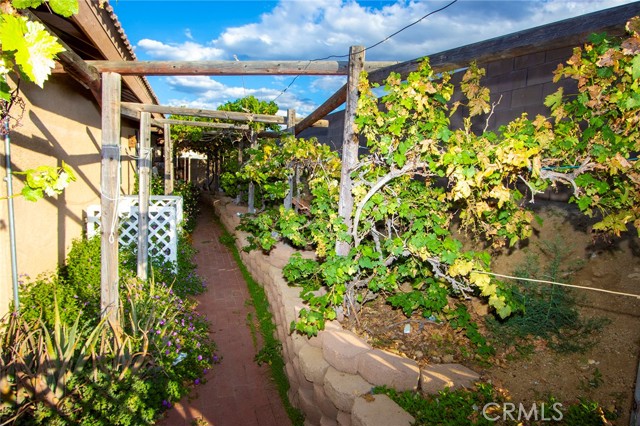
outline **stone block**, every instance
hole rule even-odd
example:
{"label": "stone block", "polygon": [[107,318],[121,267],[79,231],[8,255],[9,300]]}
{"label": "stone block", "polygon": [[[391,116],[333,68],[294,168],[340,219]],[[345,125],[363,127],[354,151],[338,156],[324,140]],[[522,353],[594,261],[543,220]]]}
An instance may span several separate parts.
{"label": "stone block", "polygon": [[326,330],[323,337],[323,355],[330,365],[340,371],[352,374],[356,374],[358,370],[358,356],[363,353],[371,350],[371,346],[366,343],[352,332],[345,330]]}
{"label": "stone block", "polygon": [[338,425],[337,421],[333,418],[325,416],[322,416],[320,422],[320,426],[338,426]]}
{"label": "stone block", "polygon": [[309,338],[308,343],[312,346],[318,348],[322,348],[322,337],[324,333],[323,331],[320,331],[317,336],[312,336],[314,337]]}
{"label": "stone block", "polygon": [[315,425],[319,424],[322,414],[315,401],[313,394],[313,389],[307,389],[301,388],[299,392],[300,400],[300,408],[304,413],[305,419],[311,421]]}
{"label": "stone block", "polygon": [[547,63],[532,67],[527,70],[527,86],[529,86],[551,82],[553,79],[553,74],[556,68],[557,68],[557,64],[553,63]]}
{"label": "stone block", "polygon": [[411,426],[416,420],[386,395],[380,394],[378,395],[369,395],[357,398],[354,403],[351,415],[352,426]]}
{"label": "stone block", "polygon": [[292,362],[296,376],[296,377],[300,384],[300,387],[306,389],[313,390],[313,382],[307,380],[302,371],[300,365],[300,361],[298,356],[294,357]]}
{"label": "stone block", "polygon": [[360,354],[358,358],[358,373],[367,381],[377,386],[386,385],[399,391],[412,390],[416,390],[420,377],[420,369],[415,360],[407,358],[402,356],[378,349],[376,349]]}
{"label": "stone block", "polygon": [[295,333],[290,336],[290,338],[293,344],[293,349],[295,354],[298,355],[299,353],[304,347],[309,346],[308,344],[308,340],[307,336],[299,334],[300,333]]}
{"label": "stone block", "polygon": [[336,419],[338,424],[338,426],[351,426],[351,413],[349,412],[339,411]]}
{"label": "stone block", "polygon": [[306,379],[315,383],[322,384],[327,370],[329,367],[329,363],[324,358],[321,349],[307,345],[299,351],[299,355],[300,367]]}
{"label": "stone block", "polygon": [[297,251],[285,243],[280,242],[272,249],[268,258],[268,262],[273,266],[281,269],[289,262],[289,258]]}
{"label": "stone block", "polygon": [[328,397],[325,392],[323,384],[314,384],[314,398],[324,417],[332,419],[336,419],[338,413],[338,409]]}
{"label": "stone block", "polygon": [[543,51],[539,52],[528,54],[522,55],[515,58],[514,65],[514,69],[520,69],[527,68],[544,63],[545,61],[546,53]]}
{"label": "stone block", "polygon": [[465,387],[466,388],[472,387],[475,382],[479,380],[480,376],[475,372],[459,364],[433,364],[422,369],[421,374],[421,380],[420,387],[423,394],[434,394],[448,387],[454,389]]}
{"label": "stone block", "polygon": [[530,86],[523,88],[517,89],[512,92],[511,107],[513,108],[524,107],[532,105],[540,105],[543,100],[542,93],[543,85],[536,85],[534,86]]}
{"label": "stone block", "polygon": [[488,63],[485,67],[487,71],[487,77],[491,77],[504,74],[510,73],[513,69],[513,65],[514,61],[513,58],[504,58],[506,59],[501,59]]}
{"label": "stone block", "polygon": [[324,378],[324,389],[327,396],[339,410],[350,412],[356,398],[371,391],[373,385],[366,381],[361,376],[341,372],[332,367],[329,367]]}

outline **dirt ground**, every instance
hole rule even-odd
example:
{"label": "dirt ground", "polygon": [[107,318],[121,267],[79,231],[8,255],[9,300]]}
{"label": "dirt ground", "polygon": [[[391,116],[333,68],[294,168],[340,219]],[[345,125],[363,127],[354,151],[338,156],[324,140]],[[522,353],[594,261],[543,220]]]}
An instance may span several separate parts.
{"label": "dirt ground", "polygon": [[[468,366],[482,375],[482,379],[506,390],[512,402],[530,403],[543,400],[551,395],[564,404],[576,402],[581,398],[596,401],[608,411],[616,413],[615,425],[628,425],[637,370],[640,359],[640,299],[636,298],[582,289],[570,289],[570,295],[574,297],[581,317],[586,320],[592,319],[602,327],[588,336],[592,347],[583,352],[559,352],[549,347],[548,342],[541,339],[503,343],[495,339],[496,355],[484,361],[475,356],[468,339],[445,324],[439,324],[417,316],[408,319],[402,313],[379,301],[374,302],[362,311],[357,322],[352,319],[345,325],[367,338],[373,346],[385,348],[412,358],[420,364],[456,362]],[[539,255],[541,244],[546,241],[559,241],[569,250],[563,260],[563,265],[573,265],[573,271],[558,280],[582,286],[640,295],[640,242],[635,231],[615,240],[594,242],[588,219],[565,204],[549,202],[536,202],[536,213],[544,220],[542,225],[535,224],[535,234],[525,245],[495,258],[492,271],[510,275],[530,254]],[[486,332],[484,316],[487,307],[475,300],[466,304],[482,330]],[[405,333],[407,324],[411,326],[411,332]]]}

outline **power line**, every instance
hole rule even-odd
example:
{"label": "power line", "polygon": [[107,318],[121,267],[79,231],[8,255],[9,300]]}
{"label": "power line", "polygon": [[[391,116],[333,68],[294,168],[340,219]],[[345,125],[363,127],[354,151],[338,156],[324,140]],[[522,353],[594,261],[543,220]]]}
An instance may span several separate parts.
{"label": "power line", "polygon": [[[417,20],[407,25],[381,40],[371,45],[356,53],[362,53],[374,48],[384,43],[409,28],[419,23],[425,19],[448,8],[457,2],[459,0],[452,0],[450,3],[440,8],[426,14]],[[309,60],[309,63],[305,66],[305,70],[309,67],[312,62],[322,61],[334,58],[345,58],[349,57],[349,53],[344,55],[331,55],[326,57]],[[273,103],[286,92],[301,75],[297,74],[292,80],[286,88],[282,90],[280,94],[273,99]]]}

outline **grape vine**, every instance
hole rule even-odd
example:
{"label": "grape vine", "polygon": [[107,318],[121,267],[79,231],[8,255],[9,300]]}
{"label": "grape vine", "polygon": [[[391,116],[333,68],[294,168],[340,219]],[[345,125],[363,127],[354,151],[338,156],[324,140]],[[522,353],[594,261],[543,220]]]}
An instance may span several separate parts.
{"label": "grape vine", "polygon": [[[491,270],[491,251],[513,246],[531,235],[532,213],[526,208],[537,192],[566,184],[573,191],[572,199],[585,214],[599,217],[595,230],[619,235],[633,225],[640,233],[640,164],[635,157],[639,151],[640,91],[640,18],[633,18],[627,25],[628,36],[622,40],[596,34],[555,72],[555,80],[570,78],[578,80],[577,93],[556,92],[545,99],[551,115],[531,117],[525,114],[492,132],[473,123],[488,123],[494,108],[489,90],[480,84],[485,71],[473,64],[465,71],[460,86],[462,101],[452,102],[455,87],[449,74],[435,75],[426,57],[417,71],[404,80],[392,73],[385,81],[385,95],[378,100],[365,74],[360,77],[356,129],[366,141],[367,153],[360,155],[358,165],[350,170],[355,208],[349,224],[336,217],[340,168],[338,158],[323,159],[311,153],[318,145],[312,141],[289,139],[282,144],[267,144],[241,172],[257,180],[283,182],[292,158],[291,152],[308,152],[306,160],[316,165],[308,176],[307,208],[303,213],[274,208],[243,221],[242,228],[254,233],[251,246],[268,251],[280,240],[316,249],[317,261],[294,256],[283,272],[289,281],[303,287],[302,294],[308,305],[292,328],[313,336],[329,319],[356,314],[364,303],[380,296],[409,315],[415,312],[446,318],[453,310],[448,297],[483,296],[501,318],[521,308],[507,285],[484,273]],[[348,256],[337,256],[334,249],[337,238],[350,243]],[[458,233],[465,233],[475,242],[476,250],[465,249]],[[465,111],[462,127],[451,126],[451,115]],[[283,196],[280,190],[273,192],[274,201]],[[321,167],[330,160],[332,167]]]}

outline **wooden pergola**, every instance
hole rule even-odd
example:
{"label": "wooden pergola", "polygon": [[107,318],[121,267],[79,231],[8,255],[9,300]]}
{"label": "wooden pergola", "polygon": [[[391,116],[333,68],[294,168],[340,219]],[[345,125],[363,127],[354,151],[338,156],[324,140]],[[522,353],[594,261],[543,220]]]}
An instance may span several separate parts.
{"label": "wooden pergola", "polygon": [[[161,127],[164,131],[165,187],[171,193],[173,181],[170,126],[179,124],[205,127],[221,130],[247,131],[249,122],[258,122],[283,125],[295,136],[314,124],[327,125],[319,121],[346,101],[343,153],[343,166],[342,179],[349,179],[349,167],[357,158],[357,139],[353,133],[353,120],[357,98],[357,81],[361,70],[368,70],[370,82],[381,83],[392,71],[404,78],[419,66],[421,58],[402,62],[364,62],[365,48],[361,46],[352,46],[348,61],[137,61],[85,61],[70,49],[58,55],[62,69],[90,90],[102,107],[101,174],[101,215],[103,224],[117,223],[116,202],[119,191],[117,184],[121,116],[129,117],[140,121],[139,202],[140,210],[138,262],[138,275],[146,279],[150,153],[150,136],[151,126]],[[122,76],[163,76],[167,75],[216,76],[312,75],[316,76],[347,75],[347,83],[303,120],[296,120],[294,111],[290,111],[287,117],[278,116],[121,102]],[[548,48],[580,45],[592,32],[618,33],[630,17],[640,14],[640,1],[583,16],[578,20],[566,20],[430,55],[430,63],[435,72],[444,72],[467,67],[471,61],[484,63],[528,53],[541,44]],[[103,314],[110,320],[117,322],[118,288],[118,243],[109,241],[107,226],[102,226],[102,256],[101,306]],[[205,117],[229,121],[225,123],[211,123],[152,118],[152,114],[166,114]],[[349,218],[354,202],[347,193],[341,194],[339,215]]]}

